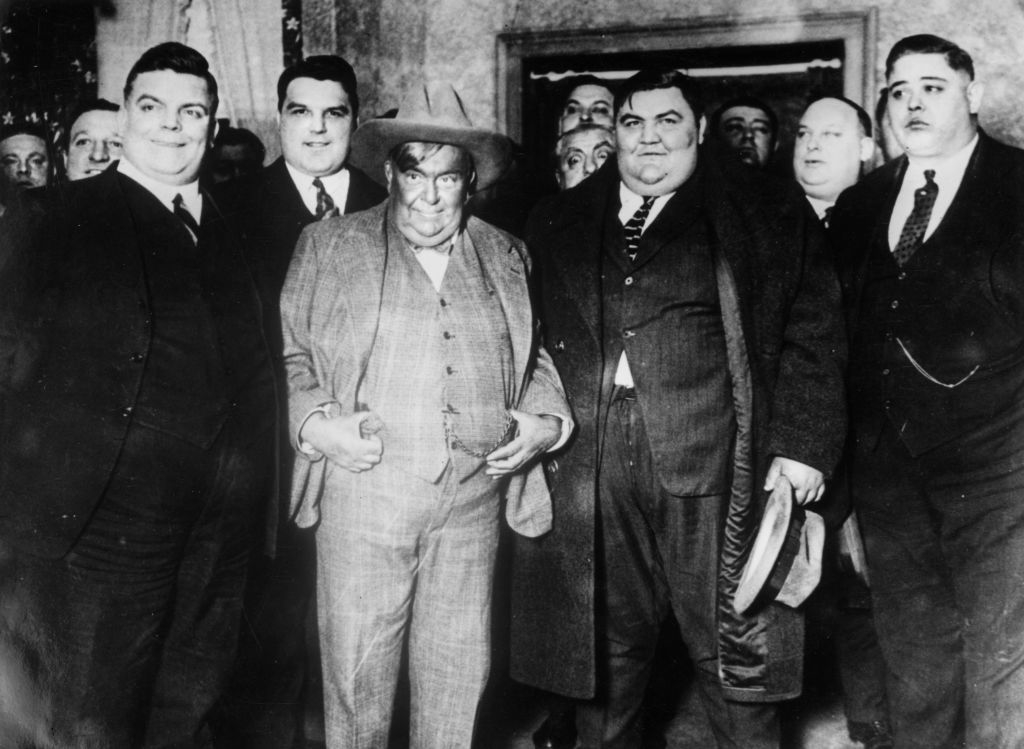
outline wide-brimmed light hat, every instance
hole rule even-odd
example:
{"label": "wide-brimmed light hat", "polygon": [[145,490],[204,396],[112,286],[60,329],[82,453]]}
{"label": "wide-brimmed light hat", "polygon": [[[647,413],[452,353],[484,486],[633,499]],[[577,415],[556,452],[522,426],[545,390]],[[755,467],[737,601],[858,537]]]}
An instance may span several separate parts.
{"label": "wide-brimmed light hat", "polygon": [[474,126],[459,95],[450,84],[428,83],[417,87],[405,97],[394,118],[373,119],[360,126],[352,136],[351,155],[353,164],[382,184],[386,184],[384,164],[390,151],[397,145],[407,142],[443,143],[462,147],[470,153],[473,159],[477,178],[476,189],[483,189],[494,183],[506,169],[510,159],[511,143],[507,137],[492,131]]}
{"label": "wide-brimmed light hat", "polygon": [[740,614],[753,613],[773,600],[794,608],[802,604],[818,585],[821,577],[822,556],[825,537],[825,525],[821,516],[794,503],[792,484],[784,477],[779,477],[768,499],[759,529],[734,596],[733,607]]}

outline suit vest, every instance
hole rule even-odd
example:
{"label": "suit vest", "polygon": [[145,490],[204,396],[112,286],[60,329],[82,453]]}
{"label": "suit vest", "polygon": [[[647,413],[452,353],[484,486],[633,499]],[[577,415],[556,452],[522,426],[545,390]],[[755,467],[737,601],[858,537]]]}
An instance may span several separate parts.
{"label": "suit vest", "polygon": [[439,478],[453,456],[459,473],[475,471],[484,462],[458,447],[459,443],[474,452],[488,453],[504,434],[515,384],[510,335],[500,301],[484,271],[469,236],[464,231],[453,252],[439,293],[414,255],[391,224],[387,224],[388,250],[383,287],[383,305],[364,383],[359,392],[359,402],[378,413],[385,424],[383,460],[397,468],[432,482]]}
{"label": "suit vest", "polygon": [[[711,239],[695,180],[689,180],[643,233],[635,263],[628,260],[622,226],[614,210],[608,212],[602,265],[606,371],[616,367],[621,351],[625,351],[645,420],[655,466],[665,490],[679,497],[726,493],[729,488],[735,420],[723,325],[714,268]],[[683,230],[663,245],[658,236],[671,226]]]}
{"label": "suit vest", "polygon": [[948,227],[956,209],[955,201],[935,232],[902,268],[897,265],[887,244],[887,225],[877,228],[870,250],[857,326],[851,342],[850,411],[859,432],[864,435],[877,434],[886,419],[891,423],[912,455],[919,455],[996,416],[1016,402],[1024,384],[1024,338],[993,299],[989,263],[970,242],[954,238]]}
{"label": "suit vest", "polygon": [[148,351],[134,354],[144,372],[133,416],[135,423],[172,435],[202,447],[210,446],[231,413],[238,414],[250,430],[259,431],[272,425],[274,416],[274,391],[268,353],[261,325],[261,311],[255,288],[235,244],[223,235],[224,222],[210,219],[205,209],[197,245],[181,222],[144,188],[127,179],[122,181],[142,252],[149,304],[148,315],[151,337]]}

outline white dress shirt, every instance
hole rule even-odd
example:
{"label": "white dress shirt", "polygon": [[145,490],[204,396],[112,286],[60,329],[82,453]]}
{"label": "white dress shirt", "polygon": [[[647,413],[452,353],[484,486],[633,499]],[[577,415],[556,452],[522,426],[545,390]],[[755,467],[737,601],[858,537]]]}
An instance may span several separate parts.
{"label": "white dress shirt", "polygon": [[[625,226],[626,224],[643,204],[643,197],[629,189],[621,180],[619,193],[621,206],[618,215],[621,224]],[[624,349],[618,363],[614,379],[615,384],[623,387],[634,388],[634,383]],[[652,205],[641,231],[641,236],[660,213],[668,201],[675,193],[674,191],[657,197]]]}
{"label": "white dress shirt", "polygon": [[935,172],[934,180],[938,187],[938,193],[930,215],[929,223],[922,240],[926,240],[933,234],[948,210],[963,179],[970,158],[978,142],[978,136],[976,136],[958,152],[936,165],[930,162],[926,165],[921,163],[910,157],[900,190],[893,208],[888,229],[888,238],[890,250],[894,249],[899,241],[903,228],[913,209],[914,203],[914,192],[925,185],[924,171],[932,168]]}
{"label": "white dress shirt", "polygon": [[[333,201],[340,214],[344,213],[350,182],[350,174],[348,168],[344,168],[332,175],[320,177],[326,191]],[[314,178],[297,170],[286,161],[285,166],[304,204],[312,215],[316,214],[318,189],[313,185]]]}

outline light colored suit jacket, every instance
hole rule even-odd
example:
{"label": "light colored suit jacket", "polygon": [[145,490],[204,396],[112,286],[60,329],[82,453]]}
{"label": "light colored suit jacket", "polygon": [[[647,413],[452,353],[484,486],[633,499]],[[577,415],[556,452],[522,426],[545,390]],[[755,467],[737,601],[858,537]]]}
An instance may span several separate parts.
{"label": "light colored suit jacket", "polygon": [[[312,224],[301,235],[283,289],[281,303],[290,428],[294,444],[305,417],[317,406],[333,401],[340,403],[343,415],[356,412],[359,385],[373,347],[382,303],[382,290],[388,253],[405,249],[387,246],[387,202],[369,210]],[[511,406],[532,413],[570,414],[561,381],[546,351],[539,345],[528,286],[530,260],[523,243],[489,224],[470,217],[465,229],[477,250],[488,276],[493,279],[506,319],[511,338],[516,387]],[[526,536],[539,536],[551,529],[552,509],[547,484],[539,463],[524,474],[512,476],[506,491],[506,518],[512,529]],[[317,523],[328,471],[344,470],[325,461],[312,461],[300,454],[296,459],[290,508],[296,523],[306,528]]]}

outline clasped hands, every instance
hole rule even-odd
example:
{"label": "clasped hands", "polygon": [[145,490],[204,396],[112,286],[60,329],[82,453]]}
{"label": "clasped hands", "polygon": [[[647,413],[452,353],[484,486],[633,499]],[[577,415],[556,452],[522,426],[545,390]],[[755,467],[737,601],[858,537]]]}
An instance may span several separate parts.
{"label": "clasped hands", "polygon": [[[378,435],[372,434],[362,437],[360,425],[374,414],[370,411],[362,411],[329,419],[318,413],[307,421],[302,430],[301,438],[335,464],[351,472],[362,472],[371,469],[380,462],[383,452],[383,442]],[[496,479],[520,470],[556,443],[561,435],[561,421],[557,416],[531,414],[513,409],[508,412],[517,424],[516,436],[513,440],[491,452],[486,458],[487,466],[486,473]]]}

